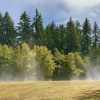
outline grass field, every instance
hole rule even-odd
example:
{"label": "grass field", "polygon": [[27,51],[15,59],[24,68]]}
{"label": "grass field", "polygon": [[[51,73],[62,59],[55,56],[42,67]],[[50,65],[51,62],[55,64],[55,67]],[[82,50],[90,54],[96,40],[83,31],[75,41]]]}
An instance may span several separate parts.
{"label": "grass field", "polygon": [[100,100],[100,81],[59,81],[61,82],[54,81],[56,82],[48,81],[50,82],[46,81],[38,81],[36,82],[16,82],[0,83],[0,100]]}

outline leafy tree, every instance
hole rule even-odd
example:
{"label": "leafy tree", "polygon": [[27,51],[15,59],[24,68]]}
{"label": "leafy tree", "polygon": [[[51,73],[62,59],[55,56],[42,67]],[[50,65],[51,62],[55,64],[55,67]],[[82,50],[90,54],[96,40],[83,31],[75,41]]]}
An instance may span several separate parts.
{"label": "leafy tree", "polygon": [[[75,78],[76,77],[82,78],[85,77],[86,73],[85,66],[86,65],[85,58],[82,58],[80,54],[76,52],[77,53],[71,54],[73,56],[73,60],[69,61],[71,60],[68,61],[71,62],[72,69],[73,75],[73,79],[75,74]],[[70,57],[70,54],[69,55]],[[74,63],[73,64],[73,62],[74,62]]]}
{"label": "leafy tree", "polygon": [[30,49],[28,45],[24,43],[25,44],[23,44],[20,46],[16,48],[9,47],[6,45],[0,45],[0,75],[1,79],[3,76],[3,80],[13,80],[17,79],[20,80],[18,79],[22,80],[26,78],[29,79],[34,79],[35,75],[33,74],[38,72],[34,72],[36,71],[37,64],[35,60],[35,55],[32,49]]}
{"label": "leafy tree", "polygon": [[[56,56],[54,56],[55,58],[55,62],[57,66],[54,71],[53,76],[54,81],[55,79],[60,80],[70,79],[70,74],[71,76],[70,72],[71,74],[71,70],[67,63],[65,63],[65,55],[60,53],[57,49],[54,55]],[[66,64],[66,65],[65,66],[65,64]]]}
{"label": "leafy tree", "polygon": [[81,42],[81,50],[83,54],[88,54],[89,51],[91,46],[91,27],[88,19],[86,18],[84,23],[83,26],[83,30]]}
{"label": "leafy tree", "polygon": [[79,51],[80,46],[79,35],[77,32],[73,21],[71,17],[69,21],[67,24],[67,33],[66,40],[67,52],[72,52]]}
{"label": "leafy tree", "polygon": [[56,65],[53,59],[54,58],[50,50],[49,50],[45,47],[44,46],[38,47],[40,46],[36,46],[35,45],[34,50],[36,53],[36,59],[39,64],[40,68],[39,70],[41,71],[40,74],[41,72],[40,76],[41,74],[44,78],[45,79],[51,79],[53,77],[53,73],[55,69]]}
{"label": "leafy tree", "polygon": [[60,80],[64,79],[68,79],[77,78],[85,77],[85,67],[84,69],[85,64],[84,59],[77,53],[68,53],[67,55],[61,54],[61,53],[57,51],[55,54],[55,61],[57,65],[57,66],[54,72],[54,79],[62,79]]}
{"label": "leafy tree", "polygon": [[23,42],[29,42],[31,38],[32,30],[31,26],[30,19],[26,12],[24,11],[20,17],[20,22],[18,23],[19,27],[18,25],[19,36],[21,36]]}
{"label": "leafy tree", "polygon": [[9,47],[6,45],[0,45],[0,77],[4,79],[2,80],[12,80],[14,77],[15,73],[15,69],[13,56],[14,56],[13,48]]}
{"label": "leafy tree", "polygon": [[93,68],[94,66],[99,67],[100,63],[100,48],[94,48],[90,51],[89,55],[91,63],[92,65],[93,63]]}
{"label": "leafy tree", "polygon": [[16,72],[15,70],[16,73],[16,76],[20,79],[25,79],[25,78],[29,79],[33,79],[34,76],[32,75],[37,72],[34,71],[36,71],[35,68],[37,65],[34,63],[36,63],[35,60],[35,56],[33,50],[31,49],[30,48],[26,43],[23,43],[22,45],[18,47],[14,50],[15,56],[14,55],[15,59]]}

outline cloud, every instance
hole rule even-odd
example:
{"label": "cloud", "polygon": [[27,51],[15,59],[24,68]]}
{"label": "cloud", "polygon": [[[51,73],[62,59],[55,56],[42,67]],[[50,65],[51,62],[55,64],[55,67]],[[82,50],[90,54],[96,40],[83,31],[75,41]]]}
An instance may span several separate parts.
{"label": "cloud", "polygon": [[0,4],[0,11],[2,12],[9,11],[11,15],[14,18],[15,22],[18,22],[18,19],[21,13],[25,10],[33,17],[35,9],[38,8],[41,12],[43,15],[44,21],[46,24],[52,21],[53,20],[58,23],[66,22],[67,19],[71,16],[75,19],[79,19],[81,22],[85,17],[89,17],[91,20],[95,21],[93,20],[98,20],[99,16],[100,18],[100,13],[99,8],[100,10],[99,4],[100,6],[100,0],[2,0]]}
{"label": "cloud", "polygon": [[82,8],[83,8],[83,9],[87,7],[92,7],[98,4],[99,2],[100,4],[100,0],[64,0],[65,2],[69,4],[69,5],[75,9],[75,8],[79,8],[77,9]]}
{"label": "cloud", "polygon": [[[89,17],[91,21],[94,21],[99,19],[100,15],[99,7],[100,3],[100,0],[40,0],[42,1],[38,0],[33,0],[36,2],[33,2],[33,4],[35,8],[39,8],[43,14],[44,16],[45,22],[52,21],[50,20],[54,20],[58,23],[61,23],[66,22],[66,21],[71,15],[74,19],[78,20],[78,18],[81,22],[82,21],[86,18],[84,17]],[[32,0],[30,0],[31,3]]]}

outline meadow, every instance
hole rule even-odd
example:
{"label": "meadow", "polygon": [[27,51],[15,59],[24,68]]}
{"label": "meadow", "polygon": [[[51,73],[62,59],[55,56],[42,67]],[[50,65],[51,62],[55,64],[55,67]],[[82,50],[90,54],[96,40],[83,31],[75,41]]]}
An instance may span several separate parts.
{"label": "meadow", "polygon": [[26,81],[22,82],[1,82],[0,85],[0,100],[100,100],[100,81],[36,81],[30,82],[32,81],[27,82]]}

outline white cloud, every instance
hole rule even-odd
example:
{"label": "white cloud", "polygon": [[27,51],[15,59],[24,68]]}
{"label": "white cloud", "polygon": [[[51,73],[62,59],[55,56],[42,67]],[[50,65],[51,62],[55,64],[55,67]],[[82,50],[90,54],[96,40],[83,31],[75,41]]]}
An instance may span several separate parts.
{"label": "white cloud", "polygon": [[100,4],[100,0],[65,0],[63,1],[67,4],[69,4],[69,6],[75,8],[73,9],[79,8],[77,9],[83,8],[83,9],[88,7],[92,7],[98,4],[99,2]]}

